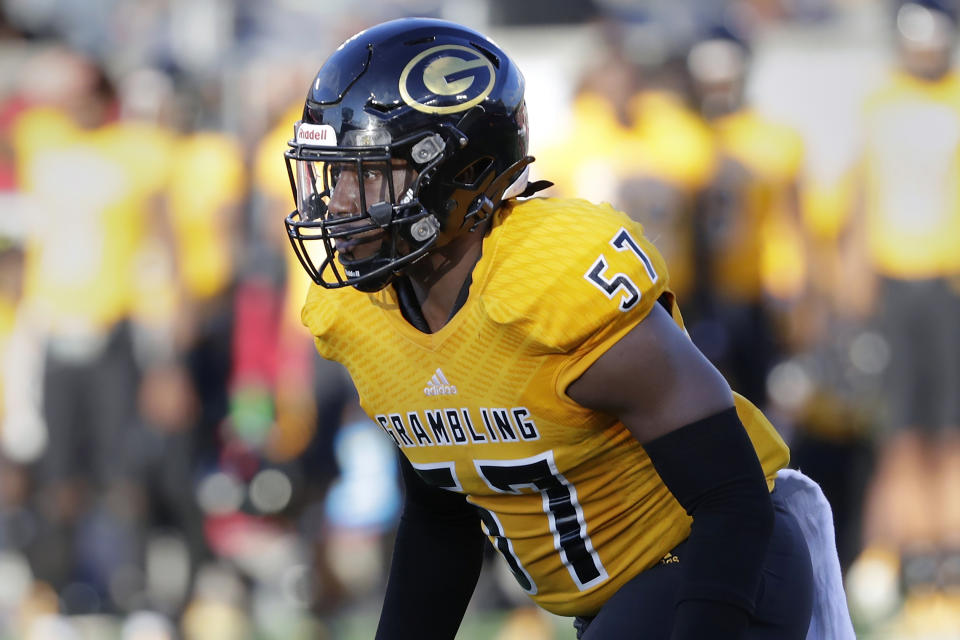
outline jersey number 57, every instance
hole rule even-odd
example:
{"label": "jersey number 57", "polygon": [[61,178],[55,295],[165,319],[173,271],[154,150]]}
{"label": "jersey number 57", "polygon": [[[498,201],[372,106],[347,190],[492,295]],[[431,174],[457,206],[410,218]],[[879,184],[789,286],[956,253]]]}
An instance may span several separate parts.
{"label": "jersey number 57", "polygon": [[[610,274],[606,274],[609,264],[602,253],[584,275],[587,280],[603,292],[610,300],[620,292],[620,300],[619,309],[624,312],[628,311],[636,306],[641,298],[641,289],[628,275],[621,272]],[[618,251],[630,251],[642,264],[651,282],[657,282],[658,276],[651,260],[636,241],[625,228],[621,228],[610,241],[610,245]]]}

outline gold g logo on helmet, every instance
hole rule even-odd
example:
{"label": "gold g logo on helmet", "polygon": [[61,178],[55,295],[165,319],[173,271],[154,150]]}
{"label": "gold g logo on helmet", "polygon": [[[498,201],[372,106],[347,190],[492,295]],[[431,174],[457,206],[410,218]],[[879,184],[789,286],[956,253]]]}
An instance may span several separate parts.
{"label": "gold g logo on helmet", "polygon": [[421,52],[404,67],[399,80],[399,91],[404,101],[413,108],[424,113],[437,114],[448,114],[464,111],[483,101],[492,91],[496,79],[494,66],[489,59],[475,49],[458,45],[440,45]]}

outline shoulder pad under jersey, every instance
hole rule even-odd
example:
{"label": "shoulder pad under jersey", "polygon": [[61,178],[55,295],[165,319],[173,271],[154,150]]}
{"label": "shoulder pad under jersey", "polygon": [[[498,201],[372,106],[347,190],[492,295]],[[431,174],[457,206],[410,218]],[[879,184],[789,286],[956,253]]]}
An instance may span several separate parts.
{"label": "shoulder pad under jersey", "polygon": [[544,198],[512,203],[503,211],[501,221],[490,234],[499,234],[481,297],[488,316],[495,322],[517,326],[541,350],[548,352],[565,352],[580,348],[599,334],[624,333],[644,318],[668,285],[667,269],[660,254],[643,235],[642,225],[606,204],[597,205],[586,201]]}

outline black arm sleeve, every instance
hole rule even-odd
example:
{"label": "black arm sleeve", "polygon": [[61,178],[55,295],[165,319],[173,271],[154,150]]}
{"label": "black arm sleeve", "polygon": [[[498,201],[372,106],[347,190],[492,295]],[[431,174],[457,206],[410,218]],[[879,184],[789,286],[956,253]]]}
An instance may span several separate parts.
{"label": "black arm sleeve", "polygon": [[464,496],[428,485],[416,472],[404,456],[400,455],[400,465],[405,488],[405,502],[398,529],[384,603],[375,640],[402,640],[413,637],[425,640],[453,640],[478,579],[482,563],[484,539],[476,509],[465,500]]}
{"label": "black arm sleeve", "polygon": [[752,444],[734,408],[724,411],[671,432],[644,445],[653,465],[668,488],[693,519],[691,531],[681,563],[683,580],[679,595],[672,640],[685,640],[708,637],[714,640],[733,640],[741,637],[748,625],[760,584],[762,564],[773,528],[774,513],[764,473]]}

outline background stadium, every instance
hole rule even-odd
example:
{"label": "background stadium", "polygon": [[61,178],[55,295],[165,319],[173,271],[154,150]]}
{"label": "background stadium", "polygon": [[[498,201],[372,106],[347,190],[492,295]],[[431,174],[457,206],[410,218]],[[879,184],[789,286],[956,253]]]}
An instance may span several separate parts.
{"label": "background stadium", "polygon": [[[376,623],[401,496],[390,442],[360,411],[343,370],[318,358],[297,314],[308,280],[286,245],[282,220],[293,204],[282,156],[314,71],[344,38],[384,19],[415,15],[449,18],[489,34],[516,60],[526,76],[534,179],[552,179],[551,194],[607,201],[639,220],[666,258],[692,337],[739,391],[766,410],[793,448],[793,463],[822,484],[834,507],[838,546],[858,636],[870,640],[960,639],[960,526],[944,535],[901,525],[899,547],[870,515],[880,448],[893,429],[885,388],[892,349],[880,328],[883,317],[863,206],[871,188],[887,187],[910,206],[941,197],[948,212],[919,251],[960,255],[959,133],[913,113],[891,123],[888,137],[909,141],[916,159],[880,187],[863,180],[872,134],[864,125],[868,99],[898,64],[895,37],[937,38],[940,26],[898,14],[894,0],[398,0],[364,3],[342,0],[1,0],[0,16],[0,640],[276,640],[372,638]],[[492,551],[458,638],[508,640],[573,639],[572,622],[533,609]],[[926,507],[909,496],[943,493],[960,506],[960,456],[953,485],[934,488],[915,472],[894,474],[894,518],[908,524]],[[942,274],[960,287],[960,269]]]}

